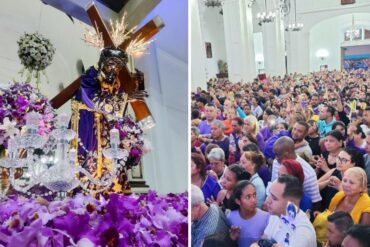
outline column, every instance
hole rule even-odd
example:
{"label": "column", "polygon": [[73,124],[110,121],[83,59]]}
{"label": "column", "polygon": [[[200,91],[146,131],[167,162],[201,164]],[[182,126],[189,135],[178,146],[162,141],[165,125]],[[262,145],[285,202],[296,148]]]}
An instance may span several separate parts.
{"label": "column", "polygon": [[203,89],[207,89],[206,85],[206,71],[205,62],[206,56],[204,44],[202,36],[201,29],[199,9],[198,0],[190,0],[191,22],[191,40],[190,38],[191,46],[191,82],[190,80],[192,90],[194,90],[198,87],[201,87]]}
{"label": "column", "polygon": [[264,54],[265,71],[268,76],[284,76],[286,71],[285,66],[285,39],[284,35],[285,29],[283,20],[283,16],[278,12],[274,21],[275,22],[266,23],[262,23],[263,44]]}
{"label": "column", "polygon": [[286,32],[287,47],[288,65],[288,73],[292,73],[296,72],[306,74],[309,72],[310,51],[309,42],[310,38],[309,35],[309,31],[304,27],[302,31],[294,32]]}
{"label": "column", "polygon": [[248,5],[251,0],[226,0],[223,6],[224,25],[225,35],[225,41],[229,80],[232,82],[237,82],[241,80],[245,81],[252,81],[256,76],[255,55],[254,51],[253,34],[252,10]]}

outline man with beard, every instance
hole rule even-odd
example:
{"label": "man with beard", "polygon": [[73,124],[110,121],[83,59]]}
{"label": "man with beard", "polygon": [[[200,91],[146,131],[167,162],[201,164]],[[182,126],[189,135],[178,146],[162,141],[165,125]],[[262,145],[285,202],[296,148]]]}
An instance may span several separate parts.
{"label": "man with beard", "polygon": [[308,161],[312,159],[312,151],[308,143],[305,139],[307,135],[309,127],[307,123],[303,121],[297,121],[293,126],[291,134],[293,141],[294,139],[295,146],[295,150],[297,154]]}
{"label": "man with beard", "polygon": [[311,108],[313,109],[314,115],[319,115],[319,95],[317,94],[312,94],[310,101]]}
{"label": "man with beard", "polygon": [[325,105],[320,108],[320,115],[319,113],[320,120],[318,121],[318,125],[319,131],[321,138],[324,138],[328,132],[332,130],[332,126],[334,123],[336,121],[334,116],[335,112],[335,108],[329,105]]}

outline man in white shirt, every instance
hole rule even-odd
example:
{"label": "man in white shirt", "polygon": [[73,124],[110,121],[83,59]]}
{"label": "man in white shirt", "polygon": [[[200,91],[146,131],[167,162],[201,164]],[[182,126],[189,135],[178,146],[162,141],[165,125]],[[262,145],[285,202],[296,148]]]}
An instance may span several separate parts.
{"label": "man in white shirt", "polygon": [[270,216],[269,222],[264,232],[263,238],[273,240],[275,240],[278,244],[273,246],[286,247],[317,247],[315,230],[309,219],[303,211],[299,209],[298,205],[303,194],[303,187],[297,177],[286,175],[279,177],[271,186],[270,191],[270,195],[267,197],[266,202]]}
{"label": "man in white shirt", "polygon": [[319,210],[320,206],[320,203],[322,199],[320,193],[316,174],[314,169],[304,160],[300,157],[296,155],[295,150],[294,141],[290,138],[286,136],[282,136],[276,141],[273,146],[273,150],[275,154],[275,158],[273,162],[272,169],[272,176],[271,181],[274,181],[278,176],[278,171],[281,165],[281,161],[284,159],[292,159],[297,161],[301,164],[304,174],[304,182],[303,184],[304,190],[310,197],[312,201],[313,205],[313,210]]}

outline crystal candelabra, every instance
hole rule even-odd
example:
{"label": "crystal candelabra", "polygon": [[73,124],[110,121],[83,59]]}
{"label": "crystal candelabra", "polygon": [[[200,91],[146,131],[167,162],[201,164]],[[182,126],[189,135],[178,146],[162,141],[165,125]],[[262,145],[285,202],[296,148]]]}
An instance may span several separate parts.
{"label": "crystal candelabra", "polygon": [[[108,171],[100,178],[96,178],[87,170],[76,164],[77,158],[77,153],[76,149],[70,149],[70,141],[76,137],[76,133],[72,130],[68,129],[69,118],[63,114],[58,116],[56,128],[48,135],[38,135],[38,126],[40,114],[32,112],[27,115],[26,128],[26,133],[8,140],[8,157],[0,161],[0,166],[9,170],[9,182],[0,195],[0,197],[5,197],[11,185],[15,190],[28,195],[32,195],[32,189],[37,186],[46,188],[47,192],[40,195],[50,195],[57,193],[58,198],[64,198],[66,194],[79,186],[83,189],[90,192],[100,192],[109,188],[117,176],[118,167],[118,161],[121,160],[127,161],[128,153],[126,150],[119,148],[120,141],[118,129],[110,129],[110,148],[103,149],[103,155],[107,158],[112,160],[112,168]],[[91,185],[96,185],[94,189]],[[81,175],[84,179],[80,179]]]}
{"label": "crystal candelabra", "polygon": [[355,26],[354,19],[354,15],[352,15],[352,24],[351,28],[345,31],[345,37],[349,40],[359,39],[361,35],[361,30]]}
{"label": "crystal candelabra", "polygon": [[274,21],[276,16],[276,13],[271,11],[267,12],[257,13],[257,18],[259,22],[258,22],[260,26],[263,23],[269,23]]}
{"label": "crystal candelabra", "polygon": [[290,24],[286,26],[285,31],[292,31],[296,32],[297,31],[301,31],[303,28],[303,23],[301,23],[297,22],[297,13],[296,4],[296,0],[294,2],[294,23]]}
{"label": "crystal candelabra", "polygon": [[261,23],[269,23],[274,21],[276,17],[276,12],[274,11],[267,11],[267,5],[266,0],[265,1],[265,10],[266,11],[257,13],[258,24],[261,25],[263,24]]}
{"label": "crystal candelabra", "polygon": [[221,7],[224,1],[225,0],[203,0],[205,6],[208,7]]}
{"label": "crystal candelabra", "polygon": [[304,23],[295,22],[295,23],[287,25],[287,28],[286,26],[285,31],[300,31],[302,30],[304,25],[302,24]]}

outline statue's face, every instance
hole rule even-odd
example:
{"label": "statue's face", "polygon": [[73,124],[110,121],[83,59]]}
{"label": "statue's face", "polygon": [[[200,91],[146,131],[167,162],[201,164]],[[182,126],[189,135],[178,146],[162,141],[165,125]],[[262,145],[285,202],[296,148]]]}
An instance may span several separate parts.
{"label": "statue's face", "polygon": [[115,58],[113,57],[104,62],[101,72],[102,76],[104,81],[110,84],[112,84],[115,80],[118,75],[119,71],[123,68],[124,64],[121,59]]}

